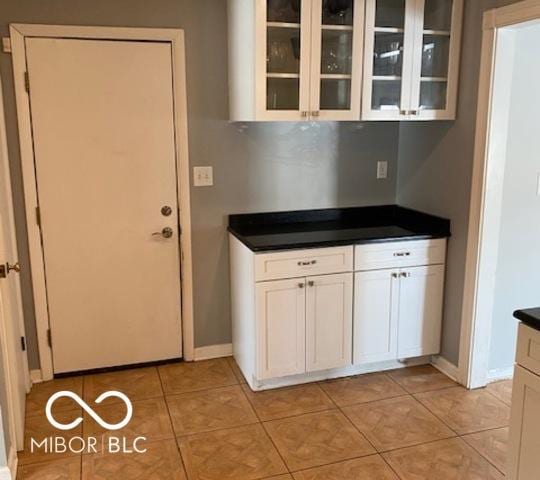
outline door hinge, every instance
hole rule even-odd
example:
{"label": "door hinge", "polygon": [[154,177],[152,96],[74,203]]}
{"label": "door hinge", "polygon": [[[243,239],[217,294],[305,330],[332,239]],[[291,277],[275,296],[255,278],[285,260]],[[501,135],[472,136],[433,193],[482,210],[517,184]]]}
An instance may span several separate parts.
{"label": "door hinge", "polygon": [[22,336],[21,339],[21,347],[23,352],[26,351],[26,341],[24,336]]}
{"label": "door hinge", "polygon": [[30,93],[30,83],[28,71],[25,71],[24,75],[25,87],[27,93]]}
{"label": "door hinge", "polygon": [[52,347],[52,334],[50,329],[48,329],[47,332],[47,339],[48,345],[51,349]]}
{"label": "door hinge", "polygon": [[36,217],[36,222],[39,228],[40,227],[41,229],[41,216],[40,207],[38,206],[35,207]]}

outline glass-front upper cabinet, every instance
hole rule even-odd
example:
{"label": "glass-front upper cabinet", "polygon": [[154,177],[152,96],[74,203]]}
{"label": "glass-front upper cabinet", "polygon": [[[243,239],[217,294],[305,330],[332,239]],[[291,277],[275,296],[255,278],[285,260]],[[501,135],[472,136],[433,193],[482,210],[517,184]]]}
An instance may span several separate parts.
{"label": "glass-front upper cabinet", "polygon": [[457,89],[463,0],[366,0],[366,29],[362,118],[366,120],[447,120],[456,118]]}
{"label": "glass-front upper cabinet", "polygon": [[365,0],[228,0],[229,29],[229,80],[231,120],[241,121],[258,120],[360,120],[361,80]]}
{"label": "glass-front upper cabinet", "polygon": [[364,0],[312,0],[312,32],[311,85],[310,117],[325,120],[359,120],[361,93],[361,82],[364,12]]}

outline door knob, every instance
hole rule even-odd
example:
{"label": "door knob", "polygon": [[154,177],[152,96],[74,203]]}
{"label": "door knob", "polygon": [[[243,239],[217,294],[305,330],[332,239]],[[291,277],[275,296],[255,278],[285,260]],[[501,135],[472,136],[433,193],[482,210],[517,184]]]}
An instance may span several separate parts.
{"label": "door knob", "polygon": [[156,232],[152,233],[152,236],[160,236],[167,239],[172,237],[174,232],[173,233],[173,229],[169,227],[164,227],[160,232]]}

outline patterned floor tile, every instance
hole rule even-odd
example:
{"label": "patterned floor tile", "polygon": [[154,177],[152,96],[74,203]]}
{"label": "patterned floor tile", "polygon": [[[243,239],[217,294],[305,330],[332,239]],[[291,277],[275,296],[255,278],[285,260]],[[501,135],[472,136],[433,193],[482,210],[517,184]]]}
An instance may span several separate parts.
{"label": "patterned floor tile", "polygon": [[[149,367],[91,375],[84,378],[84,399],[90,404],[95,401],[98,396],[105,392],[113,390],[126,394],[131,401],[141,400],[163,396],[160,380],[157,371],[156,367]],[[123,401],[117,398],[108,398],[101,405],[108,405],[121,402]]]}
{"label": "patterned floor tile", "polygon": [[243,374],[235,360],[234,357],[227,357],[227,360],[236,378],[240,384],[246,384],[247,382]]}
{"label": "patterned floor tile", "polygon": [[234,428],[179,438],[178,441],[186,469],[190,480],[252,480],[286,474],[287,470],[275,448],[260,424],[251,426]]}
{"label": "patterned floor tile", "polygon": [[376,448],[380,452],[416,445],[455,436],[455,434],[414,398],[408,396],[357,405],[344,408],[343,411]]}
{"label": "patterned floor tile", "polygon": [[421,402],[433,413],[460,435],[491,429],[508,426],[510,413],[509,407],[484,390],[476,390],[470,391],[460,387],[415,395],[417,399]]}
{"label": "patterned floor tile", "polygon": [[145,447],[147,449],[146,453],[117,454],[106,454],[84,455],[82,463],[82,480],[186,480],[186,477],[176,443],[173,439],[164,441],[148,443]]}
{"label": "patterned floor tile", "polygon": [[332,399],[338,406],[344,406],[374,401],[405,395],[407,392],[387,376],[383,374],[369,374],[332,381],[324,382],[320,384],[323,389]]}
{"label": "patterned floor tile", "polygon": [[266,421],[271,420],[332,409],[335,409],[335,405],[317,384],[309,384],[296,387],[292,387],[258,392],[254,392],[245,384],[244,391],[262,421]]}
{"label": "patterned floor tile", "polygon": [[17,474],[17,480],[80,480],[81,476],[81,456],[58,460],[41,463],[28,465],[19,467]]}
{"label": "patterned floor tile", "polygon": [[171,396],[167,396],[167,402],[174,429],[177,436],[187,435],[232,427],[246,425],[258,422],[258,418],[246,398],[240,386],[230,386],[221,388]]}
{"label": "patterned floor tile", "polygon": [[489,384],[486,388],[487,391],[506,404],[510,406],[512,398],[512,392],[513,380],[505,380],[503,381],[497,382]]}
{"label": "patterned floor tile", "polygon": [[456,386],[456,383],[433,367],[429,365],[423,365],[395,370],[388,373],[392,379],[398,383],[406,390],[410,393],[418,393],[436,390]]}
{"label": "patterned floor tile", "polygon": [[238,384],[238,381],[234,375],[227,359],[223,358],[220,359],[210,360],[198,362],[185,362],[166,365],[159,367],[159,372],[162,382],[165,394],[184,393]]}
{"label": "patterned floor tile", "polygon": [[341,412],[335,411],[309,414],[296,417],[272,421],[264,424],[268,432],[291,471],[306,469],[331,463],[368,455],[376,452],[365,438],[361,435]]}
{"label": "patterned floor tile", "polygon": [[482,432],[471,434],[463,437],[463,439],[503,473],[506,472],[507,459],[509,436],[509,428],[501,428],[503,429],[490,430]]}
{"label": "patterned floor tile", "polygon": [[[42,462],[76,456],[78,455],[68,450],[64,453],[51,453],[42,448],[35,447],[32,452],[32,439],[39,444],[48,437],[54,437],[59,436],[65,438],[67,443],[72,437],[80,437],[82,433],[82,424],[70,431],[60,431],[50,424],[45,415],[27,417],[25,424],[25,435],[24,450],[18,453],[19,465]],[[67,424],[82,416],[82,410],[76,411],[53,413],[55,420],[63,424]],[[79,441],[74,447],[78,449],[81,445]]]}
{"label": "patterned floor tile", "polygon": [[311,469],[294,473],[294,480],[358,480],[362,479],[371,480],[399,480],[392,470],[381,457],[376,455],[366,457]]}
{"label": "patterned floor tile", "polygon": [[402,480],[503,480],[503,476],[490,464],[462,440],[456,438],[393,451],[383,454],[384,458],[397,473]]}
{"label": "patterned floor tile", "polygon": [[[82,397],[83,383],[83,377],[74,377],[68,378],[58,379],[33,385],[30,394],[27,395],[26,404],[26,416],[45,415],[45,411],[46,403],[53,394],[63,390],[70,391]],[[66,397],[57,399],[54,403],[53,412],[62,412],[80,409],[79,405],[71,399]]]}
{"label": "patterned floor tile", "polygon": [[[120,430],[112,431],[105,430],[99,425],[86,413],[84,413],[83,433],[85,437],[92,436],[106,439],[112,436],[116,437],[120,436],[124,436],[130,440],[141,436],[146,437],[148,442],[160,440],[171,439],[175,438],[164,397],[132,402],[133,408],[133,416],[127,426]],[[93,407],[93,410],[104,420],[109,423],[119,423],[125,418],[126,412],[126,408],[124,404],[115,404],[103,407]]]}

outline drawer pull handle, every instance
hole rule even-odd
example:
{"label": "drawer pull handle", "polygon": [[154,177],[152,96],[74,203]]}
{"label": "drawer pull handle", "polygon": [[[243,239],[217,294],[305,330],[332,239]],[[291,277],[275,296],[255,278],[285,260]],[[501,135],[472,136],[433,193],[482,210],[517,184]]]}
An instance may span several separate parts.
{"label": "drawer pull handle", "polygon": [[407,257],[411,255],[411,252],[396,252],[395,254],[394,252],[394,257]]}
{"label": "drawer pull handle", "polygon": [[300,261],[298,262],[298,266],[306,266],[315,265],[317,262],[317,260],[313,260],[309,261]]}

